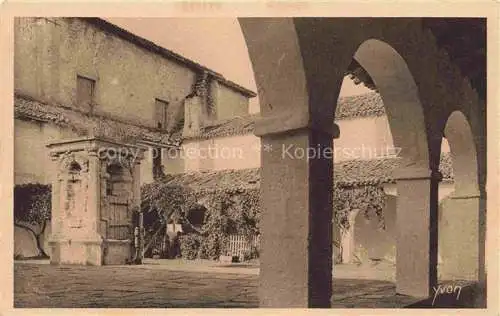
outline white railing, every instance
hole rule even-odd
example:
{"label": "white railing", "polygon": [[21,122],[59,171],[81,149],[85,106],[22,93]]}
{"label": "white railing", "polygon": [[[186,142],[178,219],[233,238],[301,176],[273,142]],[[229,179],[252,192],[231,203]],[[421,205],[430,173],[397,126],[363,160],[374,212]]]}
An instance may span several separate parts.
{"label": "white railing", "polygon": [[227,250],[227,255],[232,256],[238,256],[242,261],[246,254],[250,254],[252,248],[259,249],[260,245],[260,236],[256,235],[249,237],[242,235],[229,235],[229,244]]}

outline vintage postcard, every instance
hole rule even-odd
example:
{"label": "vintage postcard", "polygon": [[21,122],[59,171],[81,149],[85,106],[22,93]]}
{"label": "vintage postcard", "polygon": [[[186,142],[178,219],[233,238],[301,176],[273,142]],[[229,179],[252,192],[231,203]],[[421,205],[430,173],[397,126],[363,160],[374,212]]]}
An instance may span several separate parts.
{"label": "vintage postcard", "polygon": [[498,4],[490,2],[448,4],[439,2],[377,3],[266,2],[244,3],[215,2],[83,3],[6,2],[1,6],[2,70],[2,199],[5,217],[2,224],[3,268],[2,313],[52,314],[60,312],[103,313],[139,313],[148,312],[213,313],[238,307],[237,312],[263,313],[267,307],[305,313],[312,308],[328,314],[365,313],[455,312],[498,314],[498,103]]}

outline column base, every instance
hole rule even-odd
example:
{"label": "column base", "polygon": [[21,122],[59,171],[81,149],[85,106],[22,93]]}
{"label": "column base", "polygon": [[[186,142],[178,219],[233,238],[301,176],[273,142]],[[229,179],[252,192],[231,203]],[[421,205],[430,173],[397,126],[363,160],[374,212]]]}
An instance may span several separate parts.
{"label": "column base", "polygon": [[129,263],[132,257],[131,244],[130,240],[104,240],[99,239],[73,240],[54,240],[49,242],[51,253],[50,264],[93,265],[91,266],[112,265],[123,265]]}
{"label": "column base", "polygon": [[129,263],[133,255],[131,247],[131,240],[105,240],[103,244],[103,259],[104,265],[123,265]]}
{"label": "column base", "polygon": [[51,264],[65,264],[88,265],[94,265],[98,266],[102,265],[102,240],[71,240],[54,240],[49,242],[49,246],[51,249]]}
{"label": "column base", "polygon": [[484,245],[479,243],[479,233],[480,229],[479,220],[479,196],[461,197],[453,196],[443,203],[442,208],[441,220],[439,224],[440,252],[442,257],[442,261],[439,267],[440,276],[442,280],[461,280],[478,281],[481,267],[479,265],[479,247],[484,247]]}

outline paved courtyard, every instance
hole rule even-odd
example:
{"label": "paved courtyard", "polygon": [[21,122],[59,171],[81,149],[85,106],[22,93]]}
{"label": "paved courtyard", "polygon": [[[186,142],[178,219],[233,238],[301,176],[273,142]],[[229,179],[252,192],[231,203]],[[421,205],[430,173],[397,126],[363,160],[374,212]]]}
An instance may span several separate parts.
{"label": "paved courtyard", "polygon": [[[240,265],[224,266],[206,262],[190,263],[172,260],[151,261],[139,266],[55,266],[42,262],[15,262],[14,267],[14,304],[15,308],[34,307],[57,307],[74,308],[107,307],[123,308],[216,307],[251,308],[258,307],[257,289],[258,285],[258,265]],[[413,298],[395,294],[395,284],[389,280],[383,280],[384,276],[390,279],[392,274],[387,274],[387,268],[367,269],[338,266],[336,275],[340,278],[334,278],[334,294],[332,298],[333,308],[385,308],[404,307],[417,301]],[[370,273],[379,280],[368,279]],[[359,278],[351,278],[351,274],[359,274]]]}

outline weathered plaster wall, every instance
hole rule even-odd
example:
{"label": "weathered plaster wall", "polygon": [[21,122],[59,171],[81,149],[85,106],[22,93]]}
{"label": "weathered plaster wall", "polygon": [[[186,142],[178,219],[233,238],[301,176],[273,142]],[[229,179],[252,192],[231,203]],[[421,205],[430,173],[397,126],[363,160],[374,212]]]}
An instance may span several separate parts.
{"label": "weathered plaster wall", "polygon": [[227,119],[232,117],[237,116],[245,115],[249,113],[249,99],[232,89],[220,83],[212,84],[213,93],[216,97],[217,102],[216,109],[217,115],[217,119]]}
{"label": "weathered plaster wall", "polygon": [[195,140],[185,141],[178,153],[173,153],[171,159],[164,159],[164,164],[166,173],[178,173],[205,170],[243,169],[260,167],[260,139],[252,134],[243,135],[228,137],[224,137],[202,140]]}
{"label": "weathered plaster wall", "polygon": [[394,152],[394,146],[392,137],[387,118],[387,116],[374,117],[358,118],[337,121],[336,123],[339,127],[340,131],[340,137],[334,141],[335,157],[336,161],[359,159],[373,159],[385,156]]}
{"label": "weathered plaster wall", "polygon": [[54,170],[54,166],[49,157],[48,152],[45,146],[49,143],[56,140],[67,138],[73,138],[78,136],[70,130],[56,127],[54,125],[31,121],[25,121],[16,119],[14,125],[14,180],[15,184],[28,183],[38,183],[49,184],[51,181],[51,177],[55,174]]}
{"label": "weathered plaster wall", "polygon": [[196,76],[192,70],[103,31],[77,18],[54,19],[19,18],[15,20],[15,89],[22,93],[67,106],[76,107],[76,76],[81,75],[96,80],[95,101],[95,111],[147,126],[156,127],[154,105],[156,97],[170,103],[171,117],[174,115],[173,111],[191,91]]}

